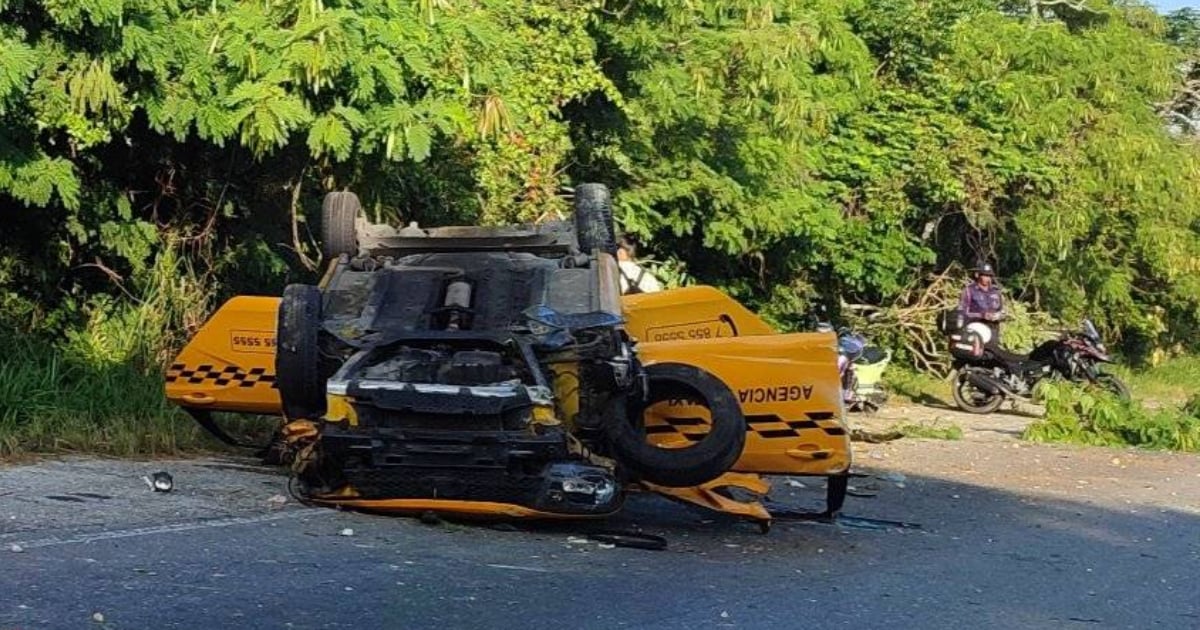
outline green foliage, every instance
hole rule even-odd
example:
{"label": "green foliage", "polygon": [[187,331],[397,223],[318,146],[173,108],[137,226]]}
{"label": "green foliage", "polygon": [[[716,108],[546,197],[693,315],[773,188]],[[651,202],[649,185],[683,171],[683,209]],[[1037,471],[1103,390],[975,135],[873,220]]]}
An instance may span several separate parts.
{"label": "green foliage", "polygon": [[[180,452],[214,451],[223,448],[162,396],[161,374],[156,370],[148,372],[121,365],[99,368],[84,366],[48,344],[12,337],[0,340],[0,444],[0,458],[31,452],[82,452],[119,455],[172,455]],[[277,425],[270,418],[224,419],[222,425],[235,435],[265,443],[268,432]]]}
{"label": "green foliage", "polygon": [[583,175],[603,177],[618,185],[618,207],[626,229],[650,240],[653,249],[684,257],[697,280],[722,284],[779,320],[816,299],[886,304],[929,271],[984,256],[997,258],[1010,288],[1070,322],[1090,314],[1104,331],[1136,350],[1190,338],[1200,307],[1195,265],[1200,258],[1195,147],[1173,139],[1154,107],[1181,83],[1179,49],[1163,37],[1163,22],[1143,8],[1092,3],[1093,12],[1048,8],[1035,14],[998,10],[993,2],[885,0],[869,3],[775,2],[764,17],[759,4],[693,3],[676,7],[640,6],[601,23],[601,53],[624,99],[575,111]]}
{"label": "green foliage", "polygon": [[1186,356],[1168,360],[1158,365],[1143,370],[1131,372],[1128,381],[1132,389],[1145,399],[1174,404],[1182,403],[1195,395],[1200,378],[1200,357]]}
{"label": "green foliage", "polygon": [[1111,394],[1068,384],[1045,384],[1039,392],[1046,405],[1046,418],[1031,425],[1025,430],[1024,439],[1043,442],[1063,442],[1102,446],[1131,446],[1154,449],[1200,452],[1200,403],[1195,398],[1182,408],[1168,408],[1149,410],[1137,401],[1121,401]]}
{"label": "green foliage", "polygon": [[890,428],[887,432],[894,432],[908,438],[948,440],[961,440],[963,436],[963,431],[958,425],[951,423],[936,422],[902,423]]}
{"label": "green foliage", "polygon": [[950,404],[952,399],[949,384],[943,379],[939,379],[925,373],[918,372],[905,366],[892,363],[888,368],[884,376],[885,384],[890,392],[901,399],[923,404],[933,403]]}
{"label": "green foliage", "polygon": [[[1091,315],[1107,337],[1140,356],[1195,346],[1200,332],[1200,168],[1195,139],[1197,19],[1191,12],[1162,18],[1138,3],[1090,0],[1082,11],[1067,4],[947,0],[760,0],[628,3],[605,0],[555,0],[250,2],[243,0],[0,0],[0,207],[6,221],[0,244],[0,324],[15,335],[52,339],[63,354],[94,365],[146,367],[164,358],[215,301],[237,291],[275,294],[288,282],[314,279],[320,196],[329,190],[355,189],[372,219],[430,224],[544,219],[566,212],[561,187],[586,180],[609,182],[622,228],[639,237],[667,285],[717,284],[782,328],[796,328],[813,302],[891,305],[951,264],[994,258],[1012,297],[1070,323]],[[1021,316],[1005,333],[1016,345],[1032,344],[1044,323]]]}

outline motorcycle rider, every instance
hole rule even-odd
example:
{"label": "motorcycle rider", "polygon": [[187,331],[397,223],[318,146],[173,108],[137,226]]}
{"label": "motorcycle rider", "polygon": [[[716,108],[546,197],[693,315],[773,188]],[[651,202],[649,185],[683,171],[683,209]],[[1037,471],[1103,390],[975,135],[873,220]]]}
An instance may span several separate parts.
{"label": "motorcycle rider", "polygon": [[988,327],[992,333],[987,345],[999,346],[1000,336],[1000,328],[999,323],[1004,314],[1004,305],[1001,291],[995,281],[995,274],[991,264],[982,261],[972,271],[975,280],[965,288],[960,298],[960,310],[966,324],[981,323]]}

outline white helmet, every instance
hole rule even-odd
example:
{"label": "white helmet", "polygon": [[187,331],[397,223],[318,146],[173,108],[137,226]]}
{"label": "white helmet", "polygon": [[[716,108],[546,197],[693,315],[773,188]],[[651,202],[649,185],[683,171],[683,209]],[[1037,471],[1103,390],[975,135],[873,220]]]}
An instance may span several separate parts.
{"label": "white helmet", "polygon": [[968,333],[973,333],[979,337],[982,344],[986,345],[992,340],[993,332],[991,327],[981,322],[972,322],[966,326]]}

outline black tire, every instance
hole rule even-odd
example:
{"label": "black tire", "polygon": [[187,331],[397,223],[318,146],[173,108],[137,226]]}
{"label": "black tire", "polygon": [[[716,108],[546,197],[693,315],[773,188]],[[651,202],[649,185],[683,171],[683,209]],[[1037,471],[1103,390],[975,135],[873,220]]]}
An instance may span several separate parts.
{"label": "black tire", "polygon": [[[628,420],[609,423],[611,443],[619,461],[645,481],[667,487],[692,487],[712,481],[728,471],[741,455],[746,441],[746,422],[737,399],[727,386],[713,375],[694,366],[674,363],[651,364],[645,368],[649,383],[649,399],[630,405]],[[645,410],[654,404],[668,399],[695,399],[703,402],[712,417],[709,433],[695,443],[683,448],[661,448],[647,441],[643,427]]]}
{"label": "black tire", "polygon": [[357,196],[351,192],[331,192],[325,195],[322,206],[321,247],[325,260],[333,260],[344,254],[355,256],[358,252],[357,220],[361,211],[361,204]]}
{"label": "black tire", "polygon": [[990,394],[981,391],[968,381],[966,377],[967,372],[960,372],[956,375],[952,389],[953,398],[960,410],[970,413],[983,415],[993,413],[1000,407],[1004,400],[1003,393]]}
{"label": "black tire", "polygon": [[584,254],[591,254],[596,248],[615,257],[617,252],[617,247],[610,192],[605,185],[596,183],[584,183],[576,187],[574,193],[574,221],[579,247]]}
{"label": "black tire", "polygon": [[1110,374],[1100,374],[1097,378],[1095,384],[1102,389],[1112,393],[1121,400],[1126,402],[1132,400],[1131,391],[1125,383],[1117,376]]}
{"label": "black tire", "polygon": [[276,355],[275,359],[276,379],[281,398],[283,412],[288,419],[315,419],[323,416],[326,410],[325,383],[320,371],[319,339],[322,305],[322,295],[317,286],[294,284],[286,286],[278,313]]}

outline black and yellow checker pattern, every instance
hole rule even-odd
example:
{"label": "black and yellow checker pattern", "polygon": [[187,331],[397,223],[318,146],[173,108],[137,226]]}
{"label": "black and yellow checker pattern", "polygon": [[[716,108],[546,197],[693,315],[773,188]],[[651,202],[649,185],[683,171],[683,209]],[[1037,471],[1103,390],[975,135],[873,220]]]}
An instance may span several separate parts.
{"label": "black and yellow checker pattern", "polygon": [[[793,438],[800,437],[802,431],[818,429],[831,436],[843,436],[847,433],[844,427],[835,420],[835,414],[828,412],[805,413],[805,420],[785,420],[775,415],[754,415],[746,417],[748,431],[764,439]],[[680,435],[690,441],[699,442],[708,432],[708,420],[700,417],[676,417],[668,416],[654,418],[661,424],[652,424],[646,427],[646,434],[651,435]]]}
{"label": "black and yellow checker pattern", "polygon": [[165,377],[166,383],[186,383],[195,385],[204,384],[219,386],[235,386],[241,388],[252,388],[259,387],[277,389],[276,376],[267,372],[266,368],[253,368],[247,371],[237,366],[228,366],[200,365],[192,369],[184,364],[173,364],[168,369]]}

